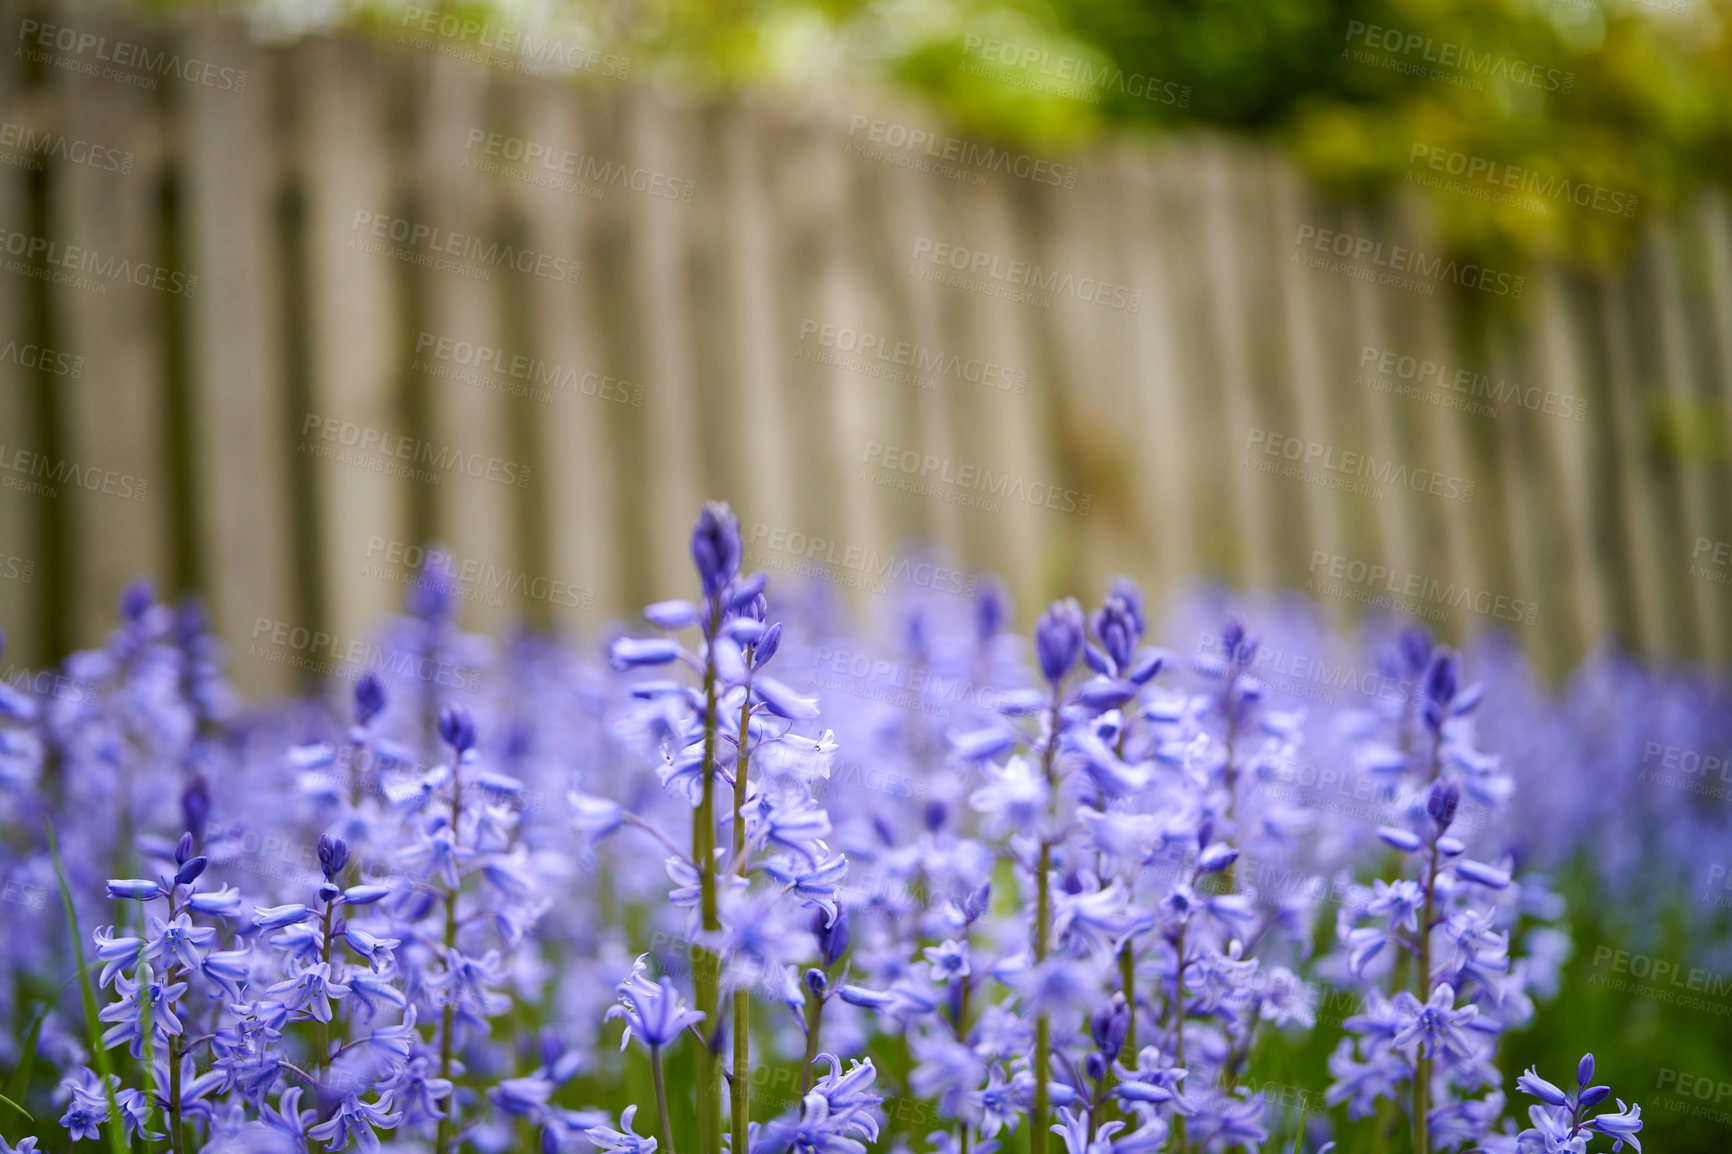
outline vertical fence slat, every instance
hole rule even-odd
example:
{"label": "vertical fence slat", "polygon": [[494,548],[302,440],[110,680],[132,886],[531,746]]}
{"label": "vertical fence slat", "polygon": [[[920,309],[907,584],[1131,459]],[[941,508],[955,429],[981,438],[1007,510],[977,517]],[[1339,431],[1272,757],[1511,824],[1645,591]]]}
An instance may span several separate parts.
{"label": "vertical fence slat", "polygon": [[[688,530],[706,496],[699,424],[700,397],[688,272],[688,222],[683,205],[655,198],[635,197],[625,211],[632,228],[634,334],[647,386],[641,421],[646,446],[653,452],[655,482],[645,495],[651,528],[647,551],[651,562],[650,589],[638,592],[637,600],[680,594],[689,586]],[[628,106],[631,165],[668,173],[679,167],[682,116],[665,98],[646,90],[633,93]]]}
{"label": "vertical fence slat", "polygon": [[[1219,378],[1211,384],[1223,393],[1226,441],[1220,446],[1222,460],[1228,459],[1257,425],[1250,357],[1250,316],[1246,314],[1242,242],[1236,210],[1240,204],[1229,146],[1218,141],[1204,151],[1199,176],[1204,244],[1208,259],[1197,266],[1193,274],[1205,281],[1209,294],[1210,337],[1218,360]],[[1236,527],[1237,577],[1247,585],[1268,585],[1274,576],[1270,505],[1273,479],[1236,469],[1220,480],[1233,494]]]}
{"label": "vertical fence slat", "polygon": [[443,469],[434,488],[437,535],[450,551],[465,593],[465,623],[494,636],[524,608],[501,575],[515,572],[522,556],[514,541],[515,505],[524,478],[529,485],[544,485],[531,463],[515,459],[509,432],[509,406],[536,402],[502,392],[509,377],[478,361],[465,366],[456,350],[461,344],[510,356],[502,319],[508,304],[508,279],[526,275],[498,256],[493,247],[521,249],[521,243],[503,232],[494,194],[497,176],[468,167],[466,163],[488,159],[485,150],[469,146],[471,133],[495,131],[487,101],[489,74],[482,66],[447,56],[431,56],[418,71],[418,136],[413,160],[414,218],[443,236],[474,238],[446,268],[437,264],[417,270],[425,307],[425,327],[414,334],[415,359],[409,386],[422,391],[430,441],[440,450],[452,450],[483,468]]}
{"label": "vertical fence slat", "polygon": [[[1687,458],[1673,463],[1677,471],[1676,502],[1666,501],[1663,515],[1668,523],[1661,529],[1665,552],[1659,566],[1671,591],[1690,606],[1697,627],[1688,631],[1689,656],[1725,662],[1726,606],[1723,590],[1700,580],[1686,580],[1687,563],[1692,540],[1709,524],[1716,500],[1724,501],[1706,462]],[[1685,287],[1676,248],[1680,239],[1671,227],[1662,225],[1653,230],[1649,242],[1653,263],[1655,297],[1650,303],[1657,334],[1660,386],[1663,396],[1676,407],[1677,418],[1693,423],[1714,418],[1699,402],[1712,404],[1713,390],[1705,389],[1702,368],[1698,365],[1688,332]]]}
{"label": "vertical fence slat", "polygon": [[[617,536],[614,526],[617,487],[628,482],[606,429],[612,405],[642,406],[634,381],[602,388],[608,372],[597,323],[595,295],[608,291],[588,257],[587,235],[594,224],[593,202],[583,191],[593,183],[575,179],[570,187],[554,184],[524,187],[519,194],[533,248],[580,257],[585,262],[577,280],[544,285],[531,295],[529,320],[535,357],[553,368],[562,381],[576,381],[577,388],[556,393],[550,406],[535,405],[540,442],[539,483],[544,491],[549,577],[565,586],[553,605],[555,620],[573,627],[597,607],[612,607],[628,600],[608,555]],[[583,135],[580,104],[587,96],[568,86],[545,92],[538,87],[519,94],[526,136],[564,154],[593,159],[594,144]],[[581,176],[581,160],[572,164]]]}
{"label": "vertical fence slat", "polygon": [[1144,295],[1131,338],[1133,361],[1124,402],[1129,415],[1130,436],[1139,450],[1134,456],[1133,486],[1136,503],[1130,511],[1141,542],[1134,569],[1152,605],[1158,604],[1195,576],[1199,564],[1189,508],[1191,489],[1184,464],[1191,437],[1185,402],[1184,369],[1178,354],[1180,322],[1174,278],[1180,274],[1171,242],[1171,182],[1167,158],[1141,156],[1124,149],[1110,174],[1121,186],[1121,211],[1131,278]]}
{"label": "vertical fence slat", "polygon": [[[311,410],[294,433],[297,451],[310,455],[324,620],[316,624],[345,643],[363,637],[402,602],[402,588],[371,576],[363,567],[370,539],[402,540],[410,533],[409,485],[419,483],[357,463],[321,458],[316,451],[346,451],[339,439],[325,439],[325,430],[348,423],[395,438],[409,435],[397,404],[400,335],[399,298],[406,265],[363,245],[392,245],[371,235],[371,219],[400,214],[393,181],[395,162],[386,123],[385,73],[367,65],[369,54],[361,44],[325,39],[300,46],[292,66],[303,76],[300,143],[307,210]],[[427,467],[411,459],[405,467]]]}
{"label": "vertical fence slat", "polygon": [[[0,668],[11,670],[37,666],[46,659],[43,619],[47,605],[43,525],[53,513],[52,502],[25,489],[29,476],[20,470],[19,452],[30,452],[38,420],[35,394],[39,388],[64,393],[90,385],[87,377],[71,378],[71,363],[63,374],[28,369],[16,355],[0,361],[0,483],[0,628],[5,631],[5,650],[0,655]],[[14,273],[0,273],[0,340],[16,348],[38,347],[39,334],[33,332],[32,282]],[[23,61],[14,54],[0,54],[0,104],[6,123],[40,132],[51,107],[31,99],[25,84]],[[20,148],[10,149],[0,170],[0,220],[8,229],[29,231],[31,167],[37,162]]]}
{"label": "vertical fence slat", "polygon": [[[1602,571],[1594,564],[1592,511],[1589,505],[1591,461],[1587,424],[1601,415],[1590,410],[1581,422],[1541,416],[1546,439],[1551,442],[1550,458],[1559,470],[1553,490],[1558,504],[1552,511],[1560,520],[1559,533],[1563,546],[1550,568],[1554,579],[1546,581],[1538,595],[1539,612],[1556,621],[1561,637],[1551,657],[1555,665],[1565,665],[1606,631],[1611,624],[1610,597]],[[1580,379],[1582,370],[1562,278],[1549,269],[1534,281],[1536,387],[1583,400]]]}
{"label": "vertical fence slat", "polygon": [[[134,175],[125,181],[87,165],[62,165],[51,171],[46,239],[61,247],[61,261],[71,261],[68,246],[80,247],[84,258],[67,271],[78,283],[55,282],[49,294],[74,350],[85,357],[84,386],[66,393],[65,455],[56,512],[70,524],[71,587],[76,643],[94,645],[115,622],[115,597],[126,580],[146,574],[165,587],[173,578],[169,543],[175,517],[164,419],[165,293],[118,274],[123,265],[157,267],[163,262],[159,193],[162,134],[157,118],[160,94],[105,78],[57,69],[48,85],[66,109],[65,132],[73,139],[121,139],[137,154]],[[135,34],[114,10],[72,5],[67,17],[94,35],[124,38]],[[174,78],[156,78],[159,84],[177,84]],[[105,493],[110,476],[120,479]]]}
{"label": "vertical fence slat", "polygon": [[[278,171],[273,152],[270,59],[253,46],[238,23],[193,23],[197,55],[249,73],[244,92],[202,86],[190,87],[180,119],[190,268],[199,278],[199,298],[192,312],[192,415],[198,426],[196,478],[206,513],[200,564],[213,624],[225,637],[246,637],[257,619],[288,621],[294,613],[290,476],[294,429],[285,425],[280,321],[284,280],[274,236]],[[250,700],[287,688],[290,680],[281,666],[242,661],[235,666],[236,685]]]}

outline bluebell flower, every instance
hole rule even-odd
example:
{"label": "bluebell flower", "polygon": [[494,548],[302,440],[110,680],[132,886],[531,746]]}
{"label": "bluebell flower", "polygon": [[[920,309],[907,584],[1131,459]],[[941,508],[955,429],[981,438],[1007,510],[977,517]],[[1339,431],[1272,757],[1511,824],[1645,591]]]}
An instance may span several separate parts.
{"label": "bluebell flower", "polygon": [[1640,1154],[1641,1146],[1635,1135],[1642,1129],[1642,1124],[1639,1105],[1626,1106],[1622,1099],[1617,1099],[1618,1111],[1599,1114],[1588,1122],[1596,1131],[1614,1139],[1614,1151],[1621,1150],[1626,1143]]}
{"label": "bluebell flower", "polygon": [[675,630],[691,627],[698,622],[698,609],[692,602],[684,600],[668,600],[649,604],[642,611],[644,618],[661,629]]}
{"label": "bluebell flower", "polygon": [[392,1112],[389,1093],[379,1097],[372,1103],[366,1103],[353,1093],[345,1097],[335,1113],[327,1122],[313,1126],[306,1131],[307,1138],[325,1144],[325,1149],[333,1153],[346,1149],[351,1140],[364,1151],[379,1150],[379,1140],[374,1129],[394,1129],[403,1121],[403,1114]]}
{"label": "bluebell flower", "polygon": [[312,911],[307,906],[297,903],[290,903],[285,905],[255,909],[251,920],[254,925],[265,930],[272,930],[299,923],[312,915]]}
{"label": "bluebell flower", "polygon": [[1042,672],[1049,683],[1058,684],[1078,661],[1083,649],[1085,637],[1085,620],[1082,608],[1073,597],[1052,603],[1036,624],[1035,634],[1037,654]]}
{"label": "bluebell flower", "polygon": [[274,996],[281,996],[284,1004],[292,1011],[303,1013],[321,1022],[329,1022],[333,1018],[329,999],[346,997],[350,992],[347,984],[333,979],[331,966],[324,962],[312,962],[299,972],[269,987],[269,992]]}
{"label": "bluebell flower", "polygon": [[364,728],[383,712],[387,703],[387,696],[383,684],[375,674],[369,671],[358,678],[354,690],[355,724]]}
{"label": "bluebell flower", "polygon": [[1001,765],[988,764],[984,768],[985,783],[969,795],[970,806],[985,817],[984,830],[992,836],[1003,836],[1010,833],[1031,834],[1044,823],[1049,804],[1050,786],[1042,773],[1026,759],[1013,756]]}
{"label": "bluebell flower", "polygon": [[61,1080],[60,1089],[68,1095],[66,1111],[59,1123],[67,1129],[69,1141],[98,1140],[101,1134],[100,1127],[110,1119],[107,1095],[110,1088],[118,1087],[119,1078],[111,1073],[105,1081],[99,1078],[87,1068],[80,1067],[67,1077]]}
{"label": "bluebell flower", "polygon": [[635,961],[631,974],[616,987],[621,1003],[607,1010],[606,1021],[621,1016],[626,1022],[620,1048],[624,1050],[635,1032],[647,1047],[658,1049],[674,1041],[687,1027],[703,1020],[704,1014],[686,1009],[680,994],[666,976],[652,983],[647,976],[647,955],[640,955]]}
{"label": "bluebell flower", "polygon": [[762,871],[784,887],[784,892],[792,894],[805,903],[816,906],[831,920],[839,915],[837,887],[847,871],[847,859],[838,853],[816,863],[798,861],[793,859],[770,859],[763,864]]}
{"label": "bluebell flower", "polygon": [[114,938],[114,926],[96,928],[93,934],[97,959],[104,963],[99,976],[98,988],[107,988],[117,975],[139,960],[144,942],[136,937]]}
{"label": "bluebell flower", "polygon": [[845,909],[840,909],[831,917],[815,917],[812,928],[818,942],[820,956],[826,967],[833,967],[847,951],[850,941],[850,926],[849,915]]}
{"label": "bluebell flower", "polygon": [[929,964],[933,980],[941,983],[956,979],[966,979],[972,974],[968,942],[964,940],[949,939],[936,946],[926,948],[922,956]]}
{"label": "bluebell flower", "polygon": [[396,938],[380,938],[358,927],[346,926],[341,935],[348,948],[366,960],[374,973],[382,973],[391,966],[393,958],[392,952],[401,942]]}
{"label": "bluebell flower", "polygon": [[1017,743],[1017,736],[1004,726],[998,725],[965,732],[953,730],[946,735],[954,758],[962,762],[985,762],[1014,750]]}
{"label": "bluebell flower", "polygon": [[214,939],[216,931],[209,927],[195,926],[187,914],[182,913],[166,924],[159,916],[151,916],[151,936],[145,947],[145,956],[153,961],[164,964],[177,964],[188,969],[198,969],[209,945]]}
{"label": "bluebell flower", "polygon": [[333,881],[346,867],[349,856],[349,846],[343,838],[334,838],[327,834],[320,836],[317,845],[317,853],[323,875],[327,881]]}
{"label": "bluebell flower", "polygon": [[585,1132],[591,1144],[602,1154],[653,1154],[657,1147],[657,1141],[654,1137],[640,1136],[635,1132],[634,1121],[638,1107],[634,1104],[626,1107],[620,1113],[620,1129],[599,1125],[589,1127]]}
{"label": "bluebell flower", "polygon": [[825,839],[832,832],[827,810],[807,795],[778,794],[759,794],[749,816],[747,837],[756,845],[775,845],[802,857],[815,868],[831,858]]}
{"label": "bluebell flower", "polygon": [[428,1126],[448,1116],[441,1104],[449,1099],[453,1086],[449,1080],[439,1076],[436,1058],[423,1054],[413,1054],[410,1059],[379,1084],[380,1093],[389,1095],[392,1101],[402,1112],[405,1125],[413,1127]]}
{"label": "bluebell flower", "polygon": [[1213,1090],[1181,1096],[1178,1109],[1186,1118],[1186,1138],[1207,1148],[1216,1144],[1223,1149],[1236,1145],[1252,1150],[1259,1149],[1269,1136],[1263,1121],[1267,1100],[1263,1093],[1252,1094],[1242,1087],[1235,1095]]}
{"label": "bluebell flower", "polygon": [[1421,1004],[1410,992],[1402,991],[1395,998],[1393,1004],[1400,1023],[1391,1041],[1398,1048],[1416,1047],[1420,1056],[1447,1055],[1458,1058],[1467,1056],[1473,1047],[1466,1027],[1478,1016],[1479,1006],[1472,1005],[1455,1008],[1456,990],[1447,983],[1439,983],[1426,1003]]}
{"label": "bluebell flower", "polygon": [[556,1088],[553,1082],[543,1074],[538,1073],[529,1076],[506,1079],[489,1089],[488,1098],[505,1113],[514,1117],[538,1119],[546,1109],[550,1098]]}
{"label": "bluebell flower", "polygon": [[467,709],[460,705],[448,704],[441,707],[438,715],[437,726],[440,737],[460,758],[474,748],[477,738],[475,723]]}
{"label": "bluebell flower", "polygon": [[650,667],[667,664],[678,659],[683,651],[677,642],[666,638],[635,639],[621,637],[612,642],[608,648],[609,662],[616,671],[623,672],[642,667]]}
{"label": "bluebell flower", "polygon": [[225,886],[217,890],[196,892],[188,896],[185,903],[186,908],[199,913],[217,917],[226,923],[229,918],[240,918],[242,911],[242,896],[239,890],[233,887]]}
{"label": "bluebell flower", "polygon": [[159,883],[143,879],[111,879],[106,883],[109,897],[142,901],[152,900],[163,895],[163,891]]}
{"label": "bluebell flower", "polygon": [[128,1088],[117,1091],[115,1104],[119,1111],[124,1133],[129,1137],[141,1137],[148,1141],[161,1141],[167,1136],[163,1133],[150,1130],[148,1125],[152,1106],[142,1091],[134,1088]]}
{"label": "bluebell flower", "polygon": [[102,1045],[107,1049],[127,1041],[134,1057],[141,1056],[143,1043],[143,1012],[145,1005],[149,1004],[151,1033],[155,1044],[165,1046],[169,1037],[183,1033],[183,1025],[174,1007],[189,987],[185,981],[158,980],[149,963],[141,963],[132,977],[120,975],[114,980],[118,999],[99,1011],[99,1019],[113,1024],[102,1035]]}
{"label": "bluebell flower", "polygon": [[714,596],[727,586],[739,572],[743,551],[738,519],[726,502],[709,502],[703,508],[691,535],[691,552],[706,596]]}
{"label": "bluebell flower", "polygon": [[776,716],[791,721],[809,721],[820,715],[817,698],[799,694],[775,678],[761,675],[754,678],[751,683],[751,693],[758,699]]}

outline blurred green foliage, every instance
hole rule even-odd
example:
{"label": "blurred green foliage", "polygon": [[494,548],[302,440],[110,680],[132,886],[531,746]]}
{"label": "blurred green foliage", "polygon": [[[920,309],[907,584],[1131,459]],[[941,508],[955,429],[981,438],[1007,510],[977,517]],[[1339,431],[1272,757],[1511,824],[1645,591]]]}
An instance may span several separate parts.
{"label": "blurred green foliage", "polygon": [[[890,85],[919,97],[955,126],[980,135],[1057,152],[1085,147],[1111,133],[1166,132],[1201,127],[1272,138],[1284,143],[1319,184],[1337,196],[1375,202],[1406,186],[1420,193],[1450,245],[1488,257],[1547,256],[1588,267],[1607,265],[1626,253],[1650,213],[1689,203],[1707,185],[1724,185],[1732,175],[1732,0],[1005,0],[569,0],[534,17],[565,22],[634,61],[634,74],[701,88],[750,84]],[[385,24],[399,7],[361,0]],[[506,0],[493,12],[505,19],[530,19]]]}

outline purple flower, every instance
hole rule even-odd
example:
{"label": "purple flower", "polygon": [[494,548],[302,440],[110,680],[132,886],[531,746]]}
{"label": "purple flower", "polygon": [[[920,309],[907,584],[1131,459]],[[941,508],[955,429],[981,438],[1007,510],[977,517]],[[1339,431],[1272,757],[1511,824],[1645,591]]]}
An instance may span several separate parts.
{"label": "purple flower", "polygon": [[608,648],[609,663],[618,673],[641,667],[661,665],[677,660],[681,651],[679,644],[671,639],[663,638],[635,639],[622,637],[613,641]]}
{"label": "purple flower", "polygon": [[672,630],[687,628],[698,622],[698,612],[696,606],[685,600],[668,600],[647,605],[643,610],[643,616],[652,624],[660,628]]}
{"label": "purple flower", "polygon": [[163,964],[178,964],[188,969],[197,969],[201,963],[204,951],[215,937],[215,929],[195,926],[187,914],[177,914],[172,922],[165,923],[160,917],[151,916],[151,936],[145,948],[145,957]]}
{"label": "purple flower", "polygon": [[329,1022],[333,1019],[329,998],[348,996],[349,986],[333,980],[331,966],[324,962],[313,962],[294,975],[269,987],[271,995],[281,995],[284,1003],[291,1010],[303,1013],[321,1022]]}
{"label": "purple flower", "polygon": [[349,848],[345,840],[321,834],[317,846],[317,852],[322,872],[327,881],[334,881],[346,866],[349,855]]}
{"label": "purple flower", "polygon": [[1466,1026],[1478,1016],[1478,1005],[1455,1008],[1456,990],[1447,983],[1439,983],[1426,1003],[1422,1004],[1410,993],[1403,991],[1393,1001],[1401,1023],[1391,1041],[1396,1047],[1405,1049],[1417,1045],[1420,1056],[1444,1054],[1458,1059],[1471,1053],[1472,1042]]}
{"label": "purple flower", "polygon": [[680,995],[667,977],[653,983],[646,977],[647,955],[640,955],[634,964],[632,972],[616,989],[621,1003],[610,1008],[605,1016],[606,1020],[623,1017],[627,1024],[621,1039],[621,1051],[625,1049],[635,1032],[645,1045],[657,1050],[675,1040],[686,1027],[702,1021],[704,1014],[686,1009]]}
{"label": "purple flower", "polygon": [[1035,635],[1037,653],[1041,669],[1048,682],[1057,685],[1076,663],[1082,652],[1085,635],[1085,617],[1080,605],[1073,597],[1053,602],[1037,622]]}
{"label": "purple flower", "polygon": [[272,930],[299,923],[311,915],[311,909],[299,903],[290,903],[285,905],[255,909],[251,920],[254,925],[265,930]]}
{"label": "purple flower", "polygon": [[743,549],[738,519],[726,502],[709,502],[702,511],[691,535],[691,552],[706,596],[713,597],[729,584],[738,573],[741,564]]}
{"label": "purple flower", "polygon": [[657,1140],[653,1137],[640,1136],[635,1132],[634,1121],[638,1107],[634,1104],[625,1108],[620,1115],[620,1130],[598,1125],[587,1128],[584,1132],[593,1146],[603,1154],[653,1154],[657,1147]]}
{"label": "purple flower", "polygon": [[148,901],[163,895],[163,891],[157,882],[141,879],[110,879],[107,883],[107,894],[112,898]]}
{"label": "purple flower", "polygon": [[379,1150],[380,1142],[373,1129],[394,1129],[403,1121],[403,1114],[390,1112],[391,1099],[388,1093],[377,1098],[374,1103],[363,1102],[356,1093],[347,1095],[333,1118],[306,1131],[307,1138],[325,1144],[325,1149],[333,1153],[346,1149],[351,1139],[363,1150],[371,1152]]}
{"label": "purple flower", "polygon": [[459,758],[475,746],[477,738],[475,724],[467,709],[460,705],[446,705],[441,707],[438,717],[438,731],[441,739],[455,751]]}
{"label": "purple flower", "polygon": [[355,721],[358,726],[365,727],[385,709],[387,698],[383,684],[373,672],[366,672],[357,680],[354,691]]}
{"label": "purple flower", "polygon": [[1618,1113],[1603,1113],[1590,1120],[1589,1124],[1597,1131],[1614,1139],[1614,1150],[1620,1150],[1624,1144],[1630,1145],[1640,1154],[1641,1148],[1640,1142],[1635,1136],[1642,1128],[1639,1105],[1626,1106],[1622,1100],[1618,1099]]}

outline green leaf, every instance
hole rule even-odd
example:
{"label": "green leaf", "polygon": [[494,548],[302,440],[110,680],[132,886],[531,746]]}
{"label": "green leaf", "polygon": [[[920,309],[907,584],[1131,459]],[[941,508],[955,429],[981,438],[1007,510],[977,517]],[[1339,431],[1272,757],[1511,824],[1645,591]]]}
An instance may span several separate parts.
{"label": "green leaf", "polygon": [[46,1006],[37,1012],[23,1039],[17,1064],[7,1085],[4,1097],[9,1101],[13,1100],[22,1101],[27,1099],[34,1068],[42,1027],[47,1011]]}
{"label": "green leaf", "polygon": [[93,1063],[106,1091],[110,1121],[105,1127],[112,1154],[128,1154],[128,1146],[124,1137],[114,1085],[110,1080],[111,1068],[106,1049],[102,1046],[100,1021],[94,990],[91,984],[82,941],[82,936],[57,841],[52,825],[45,817],[44,826],[74,950]]}
{"label": "green leaf", "polygon": [[30,1121],[34,1123],[34,1119],[26,1109],[4,1095],[0,1095],[0,1103],[11,1107]]}

